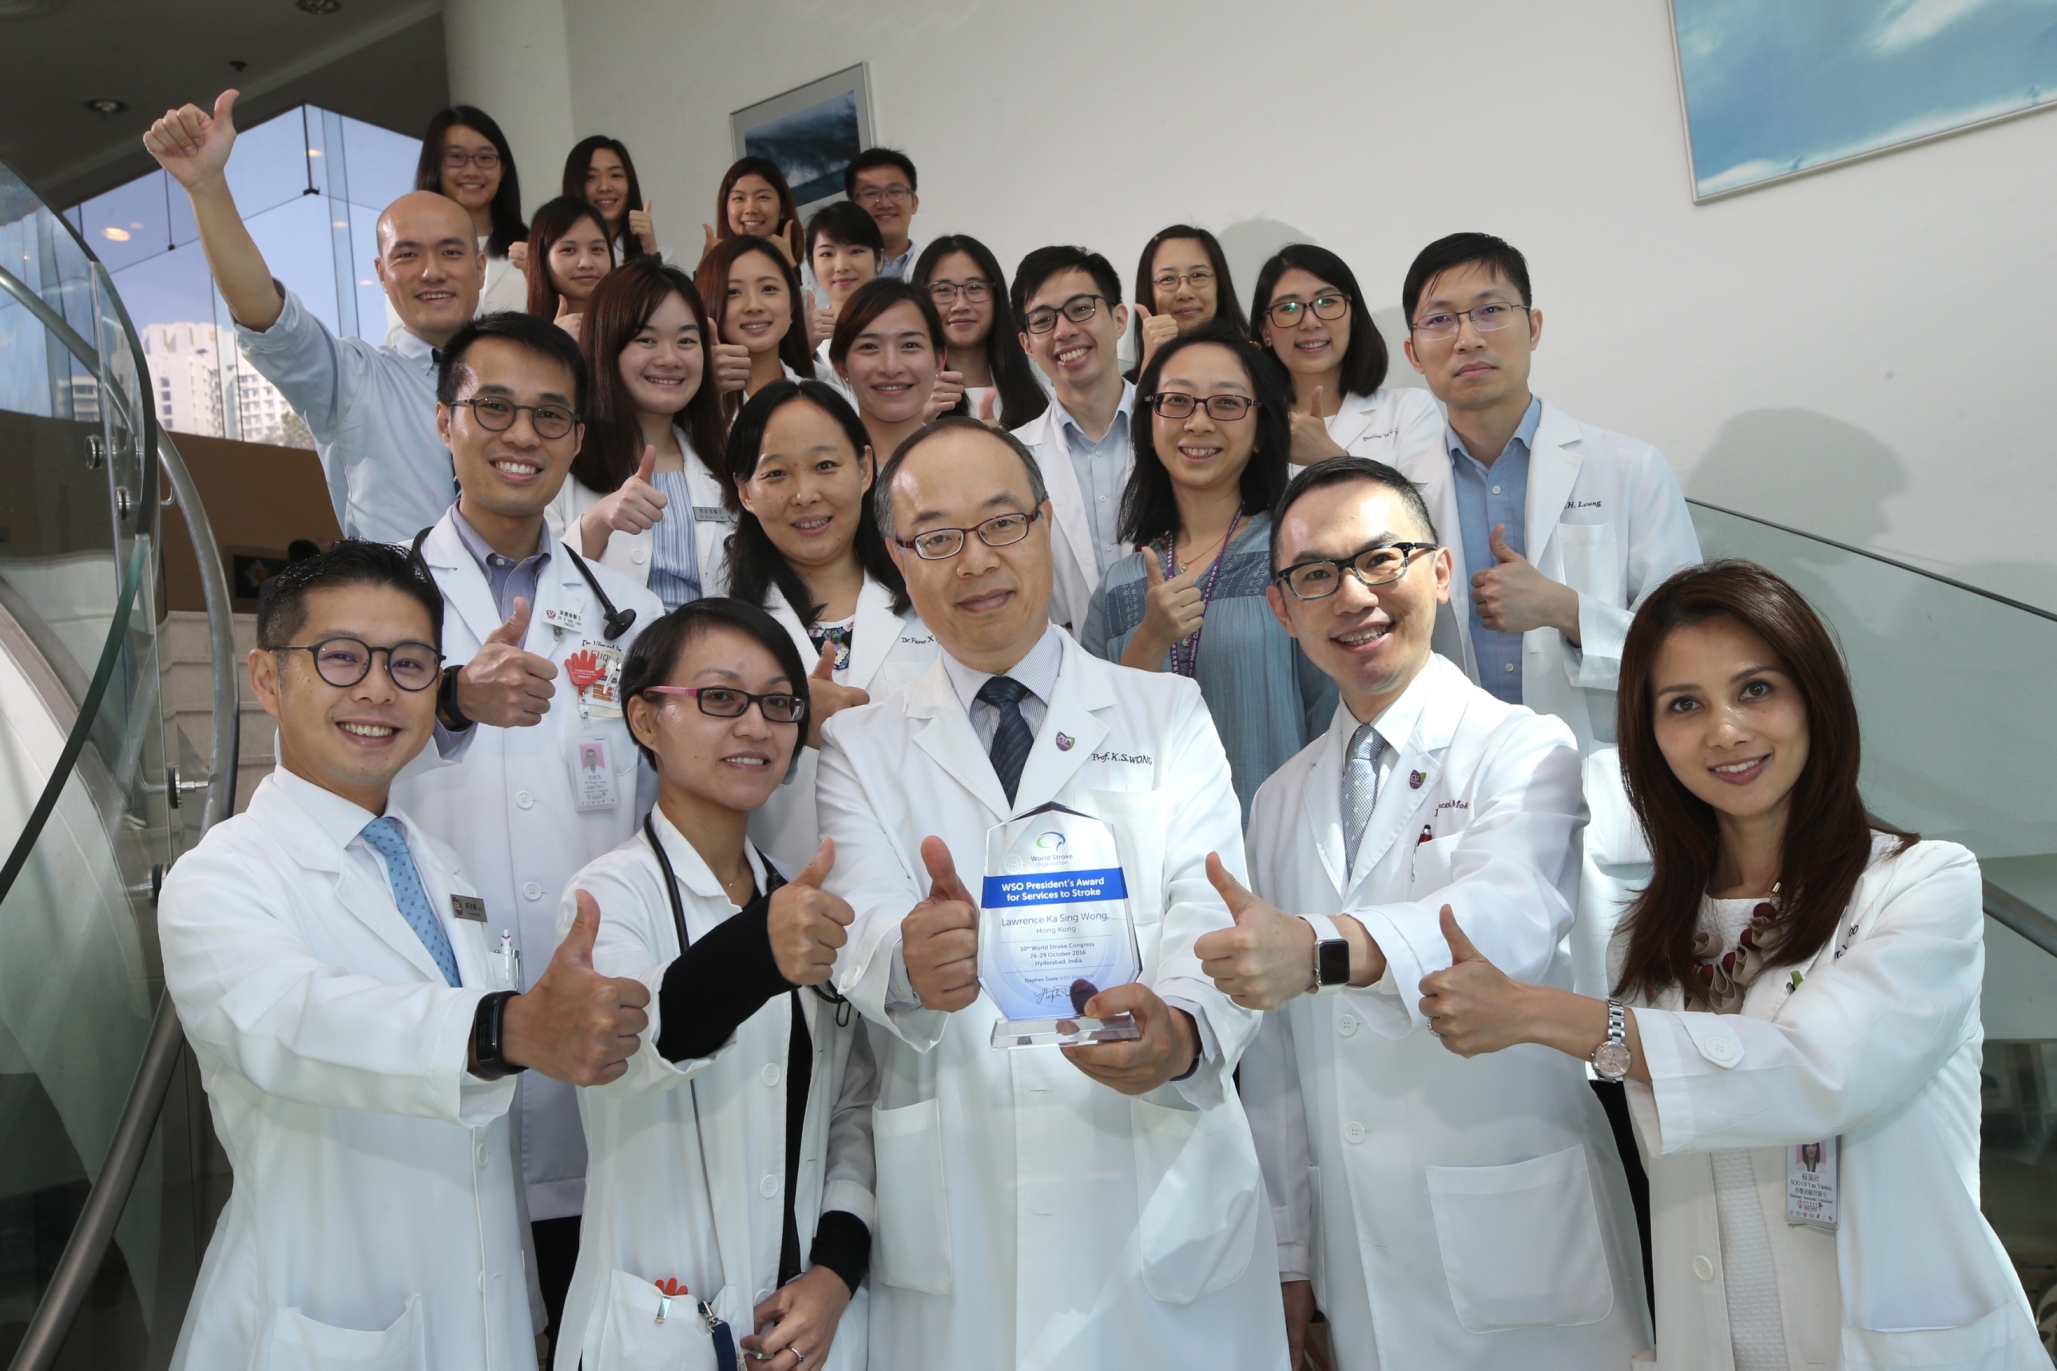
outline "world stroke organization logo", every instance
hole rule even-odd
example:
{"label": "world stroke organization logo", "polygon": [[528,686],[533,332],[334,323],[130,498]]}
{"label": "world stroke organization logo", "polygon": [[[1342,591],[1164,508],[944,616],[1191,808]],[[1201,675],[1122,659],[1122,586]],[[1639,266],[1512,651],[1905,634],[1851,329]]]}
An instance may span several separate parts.
{"label": "world stroke organization logo", "polygon": [[1034,838],[1032,852],[1009,852],[1002,865],[1007,874],[1017,874],[1038,869],[1045,869],[1063,864],[1067,861],[1064,850],[1068,841],[1065,834],[1054,831],[1045,831]]}

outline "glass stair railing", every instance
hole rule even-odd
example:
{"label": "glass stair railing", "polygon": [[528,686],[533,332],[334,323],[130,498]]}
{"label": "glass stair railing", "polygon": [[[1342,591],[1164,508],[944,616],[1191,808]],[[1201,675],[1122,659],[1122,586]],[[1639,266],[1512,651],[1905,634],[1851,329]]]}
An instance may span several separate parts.
{"label": "glass stair railing", "polygon": [[[165,868],[234,802],[237,679],[228,590],[205,516],[178,454],[160,430],[138,339],[103,269],[66,223],[0,164],[0,1359],[14,1368],[163,1366],[169,1359],[214,1215],[204,1103],[161,981],[154,902]],[[212,645],[213,724],[207,777],[179,779],[160,656],[161,508],[176,503],[197,550]]]}
{"label": "glass stair railing", "polygon": [[2057,672],[2057,615],[1863,551],[1696,502],[1690,508],[1705,556],[1746,558],[1778,572],[1803,592],[1838,634],[1851,674],[1864,734],[1863,791],[1874,813],[1896,825],[1963,844],[1979,857],[1985,878],[1984,1062],[1981,1177],[1983,1209],[2017,1266],[2048,1348],[2057,1356],[2057,916],[2057,715],[2042,706]]}

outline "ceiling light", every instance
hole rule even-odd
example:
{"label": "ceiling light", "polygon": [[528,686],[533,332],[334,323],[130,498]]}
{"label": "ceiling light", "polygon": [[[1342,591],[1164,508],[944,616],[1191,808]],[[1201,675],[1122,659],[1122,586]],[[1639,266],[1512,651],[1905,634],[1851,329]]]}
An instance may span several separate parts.
{"label": "ceiling light", "polygon": [[128,230],[115,226],[108,226],[103,229],[103,234],[108,240],[116,242],[125,242],[130,240],[131,235]]}
{"label": "ceiling light", "polygon": [[337,13],[342,6],[340,0],[297,0],[298,7],[310,14],[323,16]]}
{"label": "ceiling light", "polygon": [[124,101],[108,97],[88,99],[84,104],[87,109],[103,116],[110,116],[124,111],[127,107]]}

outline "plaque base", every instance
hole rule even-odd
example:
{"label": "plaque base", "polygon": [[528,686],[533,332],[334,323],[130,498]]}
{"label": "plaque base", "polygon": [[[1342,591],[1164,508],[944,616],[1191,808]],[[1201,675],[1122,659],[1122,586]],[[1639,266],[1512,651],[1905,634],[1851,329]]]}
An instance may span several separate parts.
{"label": "plaque base", "polygon": [[1077,1046],[1138,1040],[1142,1033],[1132,1015],[1124,1013],[1101,1019],[1081,1015],[1061,1018],[1003,1021],[994,1024],[990,1037],[990,1047],[999,1050],[1040,1047]]}

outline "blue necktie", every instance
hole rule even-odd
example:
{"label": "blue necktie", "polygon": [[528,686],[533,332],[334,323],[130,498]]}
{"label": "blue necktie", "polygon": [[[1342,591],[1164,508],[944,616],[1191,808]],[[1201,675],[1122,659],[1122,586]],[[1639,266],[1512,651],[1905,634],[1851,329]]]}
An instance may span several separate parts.
{"label": "blue necktie", "polygon": [[453,949],[444,928],[435,915],[420,880],[402,829],[397,820],[389,815],[375,819],[362,830],[362,837],[384,858],[396,905],[409,924],[417,933],[451,986],[455,987],[461,984]]}
{"label": "blue necktie", "polygon": [[1377,798],[1377,764],[1383,741],[1370,723],[1359,725],[1350,741],[1342,790],[1342,818],[1347,870],[1354,867],[1359,847]]}
{"label": "blue necktie", "polygon": [[1034,737],[1021,712],[1019,705],[1022,698],[1029,693],[1026,686],[1005,675],[990,678],[977,692],[976,699],[995,708],[998,715],[998,725],[988,754],[1010,805],[1014,802],[1022,770],[1033,745]]}

